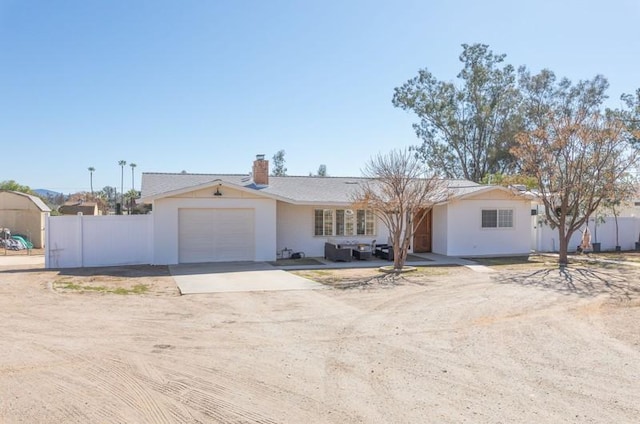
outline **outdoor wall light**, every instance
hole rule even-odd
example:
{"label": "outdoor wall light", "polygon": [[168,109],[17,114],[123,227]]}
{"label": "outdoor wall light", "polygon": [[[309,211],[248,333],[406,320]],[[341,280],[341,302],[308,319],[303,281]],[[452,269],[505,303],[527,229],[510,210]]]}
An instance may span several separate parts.
{"label": "outdoor wall light", "polygon": [[222,194],[219,189],[219,187],[216,188],[216,193],[215,191],[214,196],[222,196]]}

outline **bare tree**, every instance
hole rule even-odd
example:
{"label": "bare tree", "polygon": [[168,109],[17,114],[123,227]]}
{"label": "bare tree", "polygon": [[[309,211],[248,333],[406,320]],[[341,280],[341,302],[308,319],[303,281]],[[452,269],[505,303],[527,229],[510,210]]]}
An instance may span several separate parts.
{"label": "bare tree", "polygon": [[448,195],[445,183],[434,175],[430,173],[423,163],[411,152],[407,150],[394,150],[386,154],[378,154],[369,160],[362,172],[367,179],[353,195],[353,202],[357,207],[371,210],[384,224],[388,228],[392,241],[394,253],[394,269],[397,273],[402,270],[406,261],[408,250],[415,232],[435,203],[446,199]]}
{"label": "bare tree", "polygon": [[638,150],[629,143],[629,129],[616,111],[602,111],[602,104],[606,96],[607,80],[600,76],[574,85],[564,78],[556,85],[553,73],[545,70],[535,77],[523,73],[523,81],[527,96],[529,119],[529,129],[516,137],[517,145],[512,152],[521,160],[524,171],[536,178],[541,199],[545,206],[545,216],[548,223],[558,229],[559,245],[559,262],[562,267],[568,263],[568,244],[572,235],[588,222],[589,218],[611,194],[619,191],[621,182],[637,159]]}

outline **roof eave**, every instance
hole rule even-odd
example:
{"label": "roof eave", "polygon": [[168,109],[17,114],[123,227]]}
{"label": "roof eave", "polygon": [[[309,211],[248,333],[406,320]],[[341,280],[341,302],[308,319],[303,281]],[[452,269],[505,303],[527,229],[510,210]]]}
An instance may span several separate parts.
{"label": "roof eave", "polygon": [[444,205],[448,203],[453,200],[463,200],[477,196],[480,194],[496,190],[512,195],[515,199],[519,197],[531,201],[536,197],[528,193],[519,192],[509,188],[501,186],[480,186],[478,189],[468,193],[458,195],[454,194],[445,200],[440,202],[436,202],[437,205]]}
{"label": "roof eave", "polygon": [[176,196],[195,191],[222,186],[226,186],[245,193],[255,194],[267,198],[291,202],[291,200],[262,190],[265,186],[258,189],[250,188],[240,185],[221,179],[217,179],[201,184],[161,193],[154,195],[142,197],[137,200],[141,203],[146,204],[150,204],[157,200],[164,198]]}

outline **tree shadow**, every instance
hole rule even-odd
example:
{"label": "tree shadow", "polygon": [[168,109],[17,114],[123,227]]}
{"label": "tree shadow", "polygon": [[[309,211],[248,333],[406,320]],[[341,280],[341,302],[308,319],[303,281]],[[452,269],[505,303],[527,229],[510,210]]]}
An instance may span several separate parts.
{"label": "tree shadow", "polygon": [[515,284],[541,288],[558,292],[562,294],[584,297],[593,297],[605,294],[609,295],[612,299],[623,300],[629,300],[640,298],[640,285],[637,271],[624,269],[618,267],[610,269],[602,268],[591,268],[579,266],[566,266],[562,267],[545,268],[534,271],[521,271],[503,272],[492,277],[493,281],[502,284]]}

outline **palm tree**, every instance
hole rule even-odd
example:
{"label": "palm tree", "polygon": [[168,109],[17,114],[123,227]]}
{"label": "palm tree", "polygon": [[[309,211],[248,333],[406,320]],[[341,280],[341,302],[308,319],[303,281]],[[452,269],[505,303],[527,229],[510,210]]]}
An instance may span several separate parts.
{"label": "palm tree", "polygon": [[132,190],[135,190],[134,177],[134,168],[138,165],[134,163],[130,163],[131,170],[132,174]]}
{"label": "palm tree", "polygon": [[90,173],[90,183],[91,191],[92,197],[94,193],[93,190],[93,185],[92,176],[95,169],[94,167],[89,167],[88,170]]}
{"label": "palm tree", "polygon": [[127,208],[129,212],[128,212],[130,215],[135,207],[135,200],[138,196],[138,192],[136,190],[132,189],[125,193],[125,196]]}
{"label": "palm tree", "polygon": [[117,200],[117,188],[115,187],[109,186],[105,186],[98,194],[98,196],[102,195],[105,199],[106,200],[109,207],[115,209],[115,203]]}
{"label": "palm tree", "polygon": [[121,207],[120,214],[122,214],[122,207],[124,203],[124,197],[123,184],[123,180],[124,166],[125,166],[127,162],[124,160],[120,160],[117,164],[121,166],[121,203],[120,201]]}

